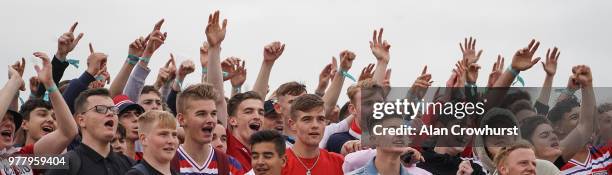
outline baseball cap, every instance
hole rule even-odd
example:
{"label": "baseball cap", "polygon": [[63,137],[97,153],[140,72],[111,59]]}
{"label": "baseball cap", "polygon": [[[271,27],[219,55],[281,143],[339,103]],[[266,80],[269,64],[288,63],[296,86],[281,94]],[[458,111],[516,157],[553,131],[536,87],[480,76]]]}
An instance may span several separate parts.
{"label": "baseball cap", "polygon": [[115,105],[119,110],[119,114],[117,115],[121,115],[123,113],[128,111],[129,110],[135,109],[139,111],[140,113],[144,113],[144,108],[138,104],[130,100],[127,96],[122,94],[123,95],[118,95],[113,98],[113,101]]}

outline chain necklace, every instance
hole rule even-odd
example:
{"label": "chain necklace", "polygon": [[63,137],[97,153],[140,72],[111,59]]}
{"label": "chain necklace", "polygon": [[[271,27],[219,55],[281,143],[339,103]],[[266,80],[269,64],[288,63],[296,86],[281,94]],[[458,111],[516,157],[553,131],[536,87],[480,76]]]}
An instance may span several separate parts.
{"label": "chain necklace", "polygon": [[310,168],[307,167],[301,160],[299,156],[293,148],[292,146],[291,149],[296,155],[298,162],[307,170],[306,175],[311,175],[311,171],[316,165],[319,159],[320,155],[320,151],[318,150],[319,151],[317,155],[317,157],[312,167]]}

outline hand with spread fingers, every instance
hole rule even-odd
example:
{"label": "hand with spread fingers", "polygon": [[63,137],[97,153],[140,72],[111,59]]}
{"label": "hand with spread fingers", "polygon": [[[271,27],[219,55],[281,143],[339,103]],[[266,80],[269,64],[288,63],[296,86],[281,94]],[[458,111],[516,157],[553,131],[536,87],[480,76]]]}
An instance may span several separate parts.
{"label": "hand with spread fingers", "polygon": [[78,22],[76,22],[70,27],[69,31],[61,35],[58,39],[58,48],[55,55],[57,58],[63,61],[66,59],[67,54],[71,52],[76,46],[84,34],[80,33],[75,39],[74,34],[74,32],[78,24]]}
{"label": "hand with spread fingers", "polygon": [[374,68],[375,64],[368,64],[367,66],[363,68],[360,75],[358,80],[360,81],[368,79],[373,77],[374,73]]}
{"label": "hand with spread fingers", "polygon": [[380,28],[381,29],[377,32],[375,29],[373,33],[372,41],[370,41],[370,47],[373,54],[376,58],[378,61],[382,61],[383,62],[388,63],[390,58],[389,50],[391,46],[389,45],[387,41],[382,39],[382,37],[384,29]]}
{"label": "hand with spread fingers", "polygon": [[543,69],[544,69],[548,77],[549,76],[554,76],[556,72],[557,67],[557,63],[560,53],[560,52],[557,47],[554,47],[552,51],[552,53],[550,49],[548,49],[545,62],[542,62]]}
{"label": "hand with spread fingers", "polygon": [[209,15],[209,19],[205,31],[208,43],[210,47],[219,48],[222,41],[224,40],[226,32],[227,23],[227,19],[224,19],[221,25],[219,23],[219,18],[220,14],[219,11],[215,11],[214,13]]}
{"label": "hand with spread fingers", "polygon": [[472,63],[467,67],[466,76],[466,82],[468,83],[475,84],[477,80],[478,76],[478,73],[481,67],[476,63]]}
{"label": "hand with spread fingers", "polygon": [[540,57],[533,59],[534,55],[538,48],[540,44],[540,42],[535,40],[536,39],[532,39],[526,48],[520,49],[516,52],[512,59],[511,68],[517,71],[524,71],[530,68],[537,63],[540,59]]}
{"label": "hand with spread fingers", "polygon": [[464,43],[459,43],[459,45],[463,55],[463,59],[467,60],[467,64],[470,65],[473,63],[475,63],[479,60],[481,55],[483,51],[482,49],[476,53],[476,39],[475,39],[471,37],[469,39],[467,38],[464,39]]}

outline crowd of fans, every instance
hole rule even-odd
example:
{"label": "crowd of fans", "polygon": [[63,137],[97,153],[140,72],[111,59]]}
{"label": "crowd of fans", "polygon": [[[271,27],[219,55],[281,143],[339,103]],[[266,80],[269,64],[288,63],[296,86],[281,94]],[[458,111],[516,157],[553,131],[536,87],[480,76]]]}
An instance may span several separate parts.
{"label": "crowd of fans", "polygon": [[[379,120],[362,114],[362,104],[386,100],[391,78],[391,70],[387,68],[390,60],[390,43],[383,39],[383,28],[374,31],[369,43],[375,62],[364,67],[357,79],[348,73],[356,56],[349,49],[342,52],[321,70],[315,92],[308,93],[306,85],[293,81],[276,86],[268,84],[274,64],[284,52],[285,44],[275,41],[263,47],[263,60],[252,90],[241,89],[247,75],[244,59],[231,57],[223,60],[219,56],[229,22],[216,11],[210,15],[205,30],[206,40],[200,48],[200,67],[190,59],[176,64],[173,54],[160,69],[154,85],[144,85],[152,68],[148,64],[153,56],[169,35],[162,29],[163,19],[156,23],[151,32],[133,41],[118,74],[111,76],[107,70],[107,55],[89,45],[90,54],[86,62],[87,70],[77,77],[66,77],[63,72],[75,62],[66,58],[85,34],[74,35],[78,22],[59,37],[57,51],[52,58],[42,51],[34,54],[43,64],[35,66],[37,76],[29,78],[29,85],[24,83],[25,58],[8,67],[9,78],[0,92],[0,111],[7,111],[0,119],[1,174],[248,174],[304,174],[308,175],[337,174],[499,174],[503,175],[526,174],[612,174],[612,103],[596,102],[591,70],[588,65],[577,65],[572,68],[566,88],[550,108],[552,85],[560,55],[558,47],[548,49],[544,58],[536,56],[540,43],[534,39],[514,53],[507,67],[501,54],[494,64],[484,91],[476,85],[481,66],[478,62],[483,51],[476,48],[476,39],[467,38],[459,44],[462,55],[446,84],[447,91],[437,89],[434,101],[450,102],[488,100],[485,115],[459,124],[467,126],[519,126],[520,136],[443,136],[428,138],[423,143],[411,144],[362,146],[362,133],[375,124],[392,126],[406,122],[406,118],[399,115],[386,116]],[[539,61],[546,73],[538,99],[532,99],[527,92],[508,90],[515,81],[521,81],[520,72],[536,68]],[[31,165],[8,164],[6,157],[21,156],[60,155],[68,160],[67,168],[33,169]],[[425,67],[405,96],[411,100],[423,99],[432,83],[432,76]],[[411,123],[427,124],[442,128],[458,124],[441,116],[419,115]],[[182,82],[197,69],[202,68],[201,83]],[[369,136],[369,140],[390,143],[392,138],[384,136]],[[29,86],[30,98],[19,103],[19,94]],[[340,91],[346,78],[356,82],[344,92]],[[224,96],[224,81],[231,83],[231,96]],[[338,98],[345,93],[349,102],[338,104]],[[574,94],[581,91],[580,98]]]}

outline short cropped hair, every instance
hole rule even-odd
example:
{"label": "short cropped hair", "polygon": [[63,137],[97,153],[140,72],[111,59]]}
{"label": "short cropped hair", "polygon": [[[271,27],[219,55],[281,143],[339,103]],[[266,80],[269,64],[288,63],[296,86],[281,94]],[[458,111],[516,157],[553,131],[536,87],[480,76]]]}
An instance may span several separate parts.
{"label": "short cropped hair", "polygon": [[156,94],[157,96],[161,97],[161,94],[158,89],[157,90],[154,86],[150,85],[146,85],[146,87],[145,85],[141,91],[141,94],[146,94],[151,93],[151,92]]}
{"label": "short cropped hair", "polygon": [[[165,111],[155,110],[151,110],[141,114],[138,118],[138,130],[139,134],[145,134],[149,132],[153,127],[159,128],[176,129],[177,125],[177,123],[175,117],[170,113]],[[154,127],[153,124],[157,124]]]}
{"label": "short cropped hair", "polygon": [[569,112],[575,107],[581,106],[580,105],[576,98],[567,98],[557,103],[548,113],[548,114],[547,118],[554,124],[562,120],[564,114]]}
{"label": "short cropped hair", "polygon": [[499,153],[495,156],[494,161],[496,167],[498,167],[505,162],[505,160],[512,151],[519,149],[533,149],[532,145],[528,143],[523,140],[518,140],[520,141],[515,142],[509,146],[505,147],[502,148]]}
{"label": "short cropped hair", "polygon": [[104,88],[97,88],[93,89],[88,89],[80,93],[75,100],[74,105],[75,113],[80,113],[85,112],[87,107],[88,103],[87,99],[92,96],[102,96],[106,97],[111,98],[110,94],[108,90]]}
{"label": "short cropped hair", "polygon": [[24,120],[29,120],[30,116],[29,115],[34,109],[39,108],[43,108],[49,110],[53,109],[52,105],[48,102],[38,98],[34,98],[27,101],[22,105],[19,112],[22,116]]}
{"label": "short cropped hair", "polygon": [[542,124],[551,124],[549,120],[544,117],[545,116],[537,115],[539,116],[530,117],[523,120],[520,126],[521,137],[531,143],[533,143],[531,139],[531,138],[535,131],[537,127],[541,125]]}
{"label": "short cropped hair", "polygon": [[530,102],[531,101],[525,100],[519,100],[509,106],[509,108],[512,112],[512,113],[516,115],[519,112],[524,110],[535,111]]}
{"label": "short cropped hair", "polygon": [[263,98],[257,93],[253,91],[246,91],[248,92],[240,93],[236,94],[229,99],[227,105],[227,111],[229,116],[233,116],[235,115],[239,105],[244,101],[249,99],[253,99],[262,101],[263,103]]}
{"label": "short cropped hair", "polygon": [[214,89],[212,85],[208,84],[196,84],[188,87],[183,91],[178,94],[176,103],[177,113],[185,113],[188,107],[187,101],[192,100],[211,100],[215,101],[217,98],[218,94],[216,90]]}
{"label": "short cropped hair", "polygon": [[291,82],[285,83],[280,86],[275,92],[276,95],[279,96],[291,95],[295,96],[299,95],[303,93],[307,93],[306,86],[303,84],[293,81]]}
{"label": "short cropped hair", "polygon": [[307,112],[318,107],[324,107],[324,101],[318,95],[312,94],[306,94],[299,97],[294,100],[291,106],[290,114],[292,119],[296,119],[297,117],[297,111]]}
{"label": "short cropped hair", "polygon": [[[369,78],[358,82],[357,84],[350,86],[347,90],[347,96],[348,96],[350,101],[353,102],[355,102],[354,96],[358,93],[360,89],[373,88],[382,88],[382,86],[378,85],[373,79]],[[357,105],[356,103],[355,105]]]}
{"label": "short cropped hair", "polygon": [[277,131],[273,130],[263,130],[255,133],[251,135],[249,142],[251,146],[251,150],[252,149],[254,145],[259,143],[270,142],[274,144],[275,145],[275,149],[279,156],[284,156],[285,154],[285,150],[286,146],[285,144],[285,140],[281,133]]}

